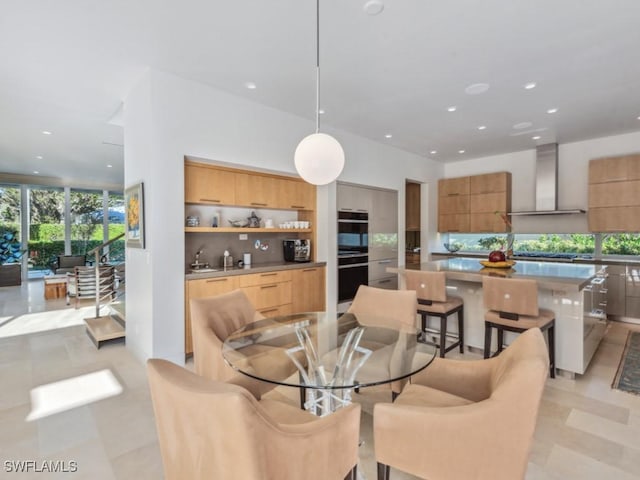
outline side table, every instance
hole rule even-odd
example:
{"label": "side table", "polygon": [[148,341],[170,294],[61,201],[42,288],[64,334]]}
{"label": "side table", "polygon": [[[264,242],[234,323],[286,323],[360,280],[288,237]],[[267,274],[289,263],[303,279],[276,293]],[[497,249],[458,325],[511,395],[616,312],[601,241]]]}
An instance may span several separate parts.
{"label": "side table", "polygon": [[44,277],[44,296],[46,300],[65,298],[67,293],[67,275],[65,274],[63,275],[56,275],[48,276]]}

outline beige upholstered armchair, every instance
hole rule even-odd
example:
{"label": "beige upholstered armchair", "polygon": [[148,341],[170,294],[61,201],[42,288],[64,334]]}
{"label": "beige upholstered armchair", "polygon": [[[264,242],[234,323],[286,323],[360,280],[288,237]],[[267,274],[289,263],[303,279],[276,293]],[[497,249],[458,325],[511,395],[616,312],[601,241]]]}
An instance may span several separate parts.
{"label": "beige upholstered armchair", "polygon": [[[415,291],[405,290],[392,290],[360,285],[354,299],[347,312],[355,314],[359,322],[373,326],[390,326],[395,328],[402,327],[409,329],[417,333],[417,295]],[[393,399],[401,391],[407,380],[400,380],[390,384]],[[361,368],[378,368],[375,362],[386,361],[382,358],[372,358]],[[388,351],[389,357],[386,364],[393,360],[393,351]]]}
{"label": "beige upholstered armchair", "polygon": [[546,345],[539,329],[533,328],[522,334],[498,356],[487,360],[467,361],[436,358],[430,366],[413,377],[393,404],[378,403],[374,408],[374,441],[379,480],[389,480],[389,465],[423,479],[452,480],[470,479],[479,480],[516,480],[524,478],[541,398],[549,366],[549,360]]}
{"label": "beige upholstered armchair", "polygon": [[359,439],[360,405],[352,404],[324,417],[318,417],[290,405],[272,400],[259,400],[242,385],[252,388],[251,378],[239,376],[227,383],[210,380],[164,360],[148,360],[147,368],[165,476],[166,480],[233,479],[252,480],[355,479]]}

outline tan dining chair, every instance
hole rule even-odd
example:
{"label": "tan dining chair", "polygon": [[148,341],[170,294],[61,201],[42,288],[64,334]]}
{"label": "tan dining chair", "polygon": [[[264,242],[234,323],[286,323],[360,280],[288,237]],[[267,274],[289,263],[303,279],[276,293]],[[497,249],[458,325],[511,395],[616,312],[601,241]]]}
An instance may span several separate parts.
{"label": "tan dining chair", "polygon": [[[464,353],[464,304],[461,298],[447,295],[446,286],[446,272],[407,270],[405,274],[406,289],[416,291],[418,300],[418,313],[421,317],[422,342],[438,347],[440,357],[444,358],[448,352],[458,346],[460,353]],[[448,318],[454,314],[457,318],[457,335],[448,332]],[[428,324],[429,317],[436,317],[440,319],[440,329],[430,328]],[[438,342],[432,342],[427,339],[430,332],[438,335]],[[455,336],[455,340],[447,345],[448,336]]]}
{"label": "tan dining chair", "polygon": [[498,356],[489,359],[471,361],[435,358],[431,365],[414,376],[393,404],[379,403],[374,406],[374,440],[375,456],[378,463],[378,480],[389,480],[390,466],[423,479],[436,480],[523,480],[525,475],[539,408],[549,366],[548,354],[543,335],[538,328],[532,328],[521,335]]}
{"label": "tan dining chair", "polygon": [[319,417],[282,402],[260,398],[252,379],[242,376],[233,377],[228,383],[210,380],[165,360],[153,359],[146,363],[165,477],[168,480],[233,479],[252,480],[345,479],[354,480],[357,470],[360,415],[360,406],[355,404],[348,405],[325,417]]}
{"label": "tan dining chair", "polygon": [[[354,298],[346,313],[353,313],[360,323],[372,326],[399,328],[405,328],[417,333],[417,299],[415,291],[405,290],[391,290],[361,285],[358,289]],[[402,379],[389,384],[394,398],[401,392],[402,388],[409,379]],[[374,362],[368,361],[369,369]],[[393,352],[389,351],[390,361]]]}
{"label": "tan dining chair", "polygon": [[538,303],[538,286],[536,281],[531,279],[515,279],[484,276],[482,282],[484,305],[488,310],[485,314],[485,327],[484,358],[491,356],[492,330],[497,329],[497,349],[495,355],[499,355],[503,348],[505,331],[521,333],[531,328],[538,328],[542,331],[547,333],[550,364],[550,377],[555,379],[555,314],[551,310],[539,308]]}

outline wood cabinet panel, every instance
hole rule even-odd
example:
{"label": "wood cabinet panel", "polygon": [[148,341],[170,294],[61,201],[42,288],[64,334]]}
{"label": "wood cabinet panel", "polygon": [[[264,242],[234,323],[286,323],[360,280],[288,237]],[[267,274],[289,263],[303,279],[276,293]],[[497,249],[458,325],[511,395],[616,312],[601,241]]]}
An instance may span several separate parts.
{"label": "wood cabinet panel", "polygon": [[282,180],[278,178],[254,174],[237,173],[235,177],[236,201],[236,205],[260,208],[278,208],[278,201],[279,187]]}
{"label": "wood cabinet panel", "polygon": [[640,206],[627,206],[623,207],[590,208],[588,218],[589,230],[593,232],[640,232]]}
{"label": "wood cabinet panel", "polygon": [[406,216],[405,221],[405,229],[408,231],[419,231],[421,227],[420,223],[421,209],[420,200],[421,202],[420,184],[412,183],[406,183],[406,190],[405,194],[406,200],[405,212]]}
{"label": "wood cabinet panel", "polygon": [[633,154],[631,155],[594,159],[589,162],[589,184],[614,182],[630,180],[636,180],[640,179],[640,154]]}
{"label": "wood cabinet panel", "polygon": [[258,309],[259,312],[266,317],[272,317],[284,315],[288,315],[294,312],[290,303],[285,305],[281,305],[276,307],[267,307],[262,309]]}
{"label": "wood cabinet panel", "polygon": [[250,286],[261,285],[291,281],[292,277],[292,270],[286,270],[284,271],[279,271],[267,272],[243,275],[239,276],[238,284],[242,288]]}
{"label": "wood cabinet panel", "polygon": [[510,173],[506,172],[497,172],[488,174],[476,175],[470,177],[470,194],[494,193],[497,192],[507,192],[510,188]]}
{"label": "wood cabinet panel", "polygon": [[438,200],[438,210],[439,214],[444,215],[456,214],[461,213],[469,213],[469,203],[470,195],[455,195],[457,196],[440,197]]}
{"label": "wood cabinet panel", "polygon": [[468,213],[464,214],[438,215],[438,232],[469,232],[470,224],[470,217]]}
{"label": "wood cabinet panel", "polygon": [[627,206],[640,206],[640,180],[628,181],[615,182],[615,184],[605,183],[589,184],[589,208],[602,207]]}
{"label": "wood cabinet panel", "polygon": [[[487,193],[483,194],[474,194],[469,196],[469,209],[470,213],[488,213],[495,214],[495,212],[504,213],[508,209],[507,199],[504,193]],[[494,216],[500,218],[498,214]]]}
{"label": "wood cabinet panel", "polygon": [[204,298],[218,295],[230,292],[238,287],[237,277],[223,277],[219,278],[213,278],[187,281],[185,284],[185,297],[186,301],[185,310],[185,353],[189,354],[193,353],[192,336],[192,332],[190,316],[190,300],[197,298]]}
{"label": "wood cabinet panel", "polygon": [[279,208],[302,210],[315,210],[316,202],[316,191],[314,186],[303,181],[282,179],[279,186],[279,198],[277,202]]}
{"label": "wood cabinet panel", "polygon": [[230,171],[222,170],[212,167],[197,165],[185,164],[185,203],[193,203],[231,205],[236,203],[235,184],[236,173]]}
{"label": "wood cabinet panel", "polygon": [[628,180],[640,180],[640,155],[630,155],[626,157],[625,156],[627,165],[627,176]]}
{"label": "wood cabinet panel", "polygon": [[243,289],[249,299],[256,310],[262,310],[267,308],[279,306],[292,303],[291,281],[278,283],[268,283],[268,284],[245,287]]}
{"label": "wood cabinet panel", "polygon": [[459,177],[455,178],[440,179],[438,182],[438,193],[440,197],[444,196],[461,195],[468,195],[470,192],[470,177]]}
{"label": "wood cabinet panel", "polygon": [[292,292],[292,308],[294,312],[324,311],[326,307],[325,278],[325,267],[312,267],[314,268],[297,269],[293,271]]}
{"label": "wood cabinet panel", "polygon": [[488,232],[499,233],[509,232],[509,229],[500,216],[493,213],[471,213],[469,221],[469,229],[471,232],[478,233]]}

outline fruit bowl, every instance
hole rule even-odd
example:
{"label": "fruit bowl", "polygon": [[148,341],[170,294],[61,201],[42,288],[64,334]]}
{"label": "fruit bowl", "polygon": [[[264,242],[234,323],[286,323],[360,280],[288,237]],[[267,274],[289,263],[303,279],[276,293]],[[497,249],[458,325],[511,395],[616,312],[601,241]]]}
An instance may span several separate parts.
{"label": "fruit bowl", "polygon": [[461,245],[457,243],[445,243],[443,244],[446,250],[451,253],[454,253],[460,250],[461,249]]}
{"label": "fruit bowl", "polygon": [[249,225],[249,221],[247,219],[239,220],[230,220],[232,219],[228,220],[232,227],[240,228],[245,227],[246,227]]}
{"label": "fruit bowl", "polygon": [[499,262],[494,262],[483,260],[479,261],[484,267],[493,268],[510,268],[516,264],[516,262],[512,260],[501,261]]}

